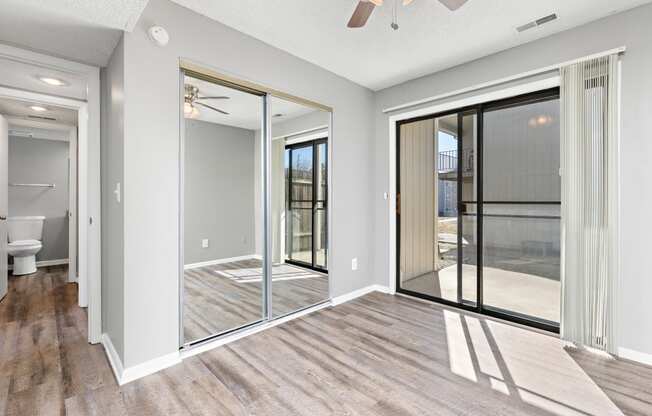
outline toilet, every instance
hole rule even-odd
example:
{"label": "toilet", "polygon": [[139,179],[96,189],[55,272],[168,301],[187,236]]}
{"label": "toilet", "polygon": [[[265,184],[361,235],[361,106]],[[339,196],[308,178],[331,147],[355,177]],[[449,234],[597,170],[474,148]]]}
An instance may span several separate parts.
{"label": "toilet", "polygon": [[21,275],[36,273],[36,254],[41,250],[42,246],[41,242],[43,225],[45,217],[41,216],[22,216],[18,217],[7,217],[8,239],[8,254],[13,257],[13,275]]}

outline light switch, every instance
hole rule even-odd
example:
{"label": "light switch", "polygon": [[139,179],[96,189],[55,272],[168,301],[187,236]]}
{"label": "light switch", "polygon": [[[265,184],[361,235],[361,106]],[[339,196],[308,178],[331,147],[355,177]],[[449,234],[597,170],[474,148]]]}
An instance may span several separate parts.
{"label": "light switch", "polygon": [[121,201],[121,185],[118,181],[118,183],[116,183],[116,186],[113,192],[114,192],[115,198],[117,203],[120,203]]}
{"label": "light switch", "polygon": [[209,239],[202,239],[202,248],[208,248],[209,246]]}
{"label": "light switch", "polygon": [[351,261],[351,269],[354,271],[358,269],[358,260],[357,258],[353,258]]}

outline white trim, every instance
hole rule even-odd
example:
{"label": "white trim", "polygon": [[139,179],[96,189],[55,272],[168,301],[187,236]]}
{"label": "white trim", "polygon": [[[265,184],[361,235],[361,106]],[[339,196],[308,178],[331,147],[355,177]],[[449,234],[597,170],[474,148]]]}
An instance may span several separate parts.
{"label": "white trim", "polygon": [[389,289],[387,286],[379,285],[371,285],[346,294],[338,296],[333,298],[331,302],[333,306],[336,306],[350,301],[376,291],[383,293],[389,293]]}
{"label": "white trim", "polygon": [[117,382],[120,386],[157,372],[180,363],[181,357],[179,352],[172,353],[156,358],[134,366],[125,368],[108,334],[104,333],[101,338],[101,342],[104,348],[107,357]]}
{"label": "white trim", "polygon": [[181,357],[179,352],[172,353],[156,358],[135,366],[124,368],[123,364],[108,334],[104,333],[101,338],[101,342],[104,348],[107,357],[117,382],[120,386],[157,372],[177,364],[181,363]]}
{"label": "white trim", "polygon": [[[68,264],[70,260],[66,259],[55,259],[51,260],[46,260],[38,261],[36,262],[36,266],[37,268],[51,266]],[[9,264],[8,266],[8,270],[13,270],[13,264]]]}
{"label": "white trim", "polygon": [[121,378],[119,380],[119,385],[123,385],[141,378],[152,374],[175,365],[181,363],[181,354],[177,351],[131,367],[124,368]]}
{"label": "white trim", "polygon": [[118,354],[108,334],[104,333],[101,338],[101,342],[104,348],[106,355],[115,377],[119,385],[121,385],[120,381],[123,373],[124,372],[122,363]]}
{"label": "white trim", "polygon": [[389,253],[388,288],[390,294],[396,294],[396,282],[395,278],[396,270],[396,153],[396,123],[399,121],[427,115],[434,114],[469,106],[516,96],[559,86],[560,81],[559,76],[555,76],[498,90],[488,92],[448,102],[436,104],[431,106],[393,115],[388,117],[389,125],[389,185],[388,194],[389,210],[388,214],[389,230],[388,249]]}
{"label": "white trim", "polygon": [[0,86],[0,97],[32,101],[77,110],[79,115],[78,162],[79,185],[78,190],[78,242],[80,297],[81,303],[85,304],[83,287],[88,287],[88,340],[92,343],[100,343],[102,335],[101,328],[101,223],[100,208],[101,204],[100,153],[100,85],[99,68],[6,45],[0,43],[0,57],[5,59],[71,74],[86,79],[86,101]]}
{"label": "white trim", "polygon": [[78,237],[77,232],[78,228],[77,207],[78,196],[77,191],[77,165],[78,161],[77,144],[77,134],[78,132],[76,126],[69,129],[69,137],[68,141],[69,147],[68,152],[68,208],[67,212],[68,218],[68,256],[69,260],[68,277],[68,282],[79,282],[77,270],[77,256],[78,244],[77,239]]}
{"label": "white trim", "polygon": [[623,53],[627,50],[625,46],[616,48],[590,55],[537,69],[520,73],[495,80],[478,84],[430,97],[406,103],[392,107],[383,110],[383,113],[388,113],[420,105],[471,92],[487,88],[530,77],[557,70],[562,67],[576,63],[617,53]]}
{"label": "white trim", "polygon": [[259,259],[263,258],[259,255],[253,254],[249,254],[251,255],[246,255],[228,258],[223,258],[194,263],[184,265],[184,270],[186,270],[204,267],[214,265],[228,263],[239,261],[254,259]]}
{"label": "white trim", "polygon": [[618,357],[621,358],[626,359],[648,365],[652,366],[652,354],[645,353],[630,349],[619,347],[618,350]]}
{"label": "white trim", "polygon": [[297,136],[292,136],[286,140],[285,144],[290,145],[299,143],[308,142],[314,140],[326,138],[328,137],[328,132],[327,127],[323,129],[319,129],[317,133],[305,135]]}
{"label": "white trim", "polygon": [[280,136],[274,136],[271,140],[284,139],[290,139],[311,134],[323,134],[323,130],[328,134],[329,129],[329,125],[322,125],[303,130],[301,131],[288,133]]}

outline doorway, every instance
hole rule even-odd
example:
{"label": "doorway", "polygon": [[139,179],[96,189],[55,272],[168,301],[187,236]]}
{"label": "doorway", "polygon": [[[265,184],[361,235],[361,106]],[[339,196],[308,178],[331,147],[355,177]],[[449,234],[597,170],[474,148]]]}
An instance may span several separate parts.
{"label": "doorway", "polygon": [[555,88],[512,98],[397,122],[397,162],[397,255],[396,286],[398,292],[433,300],[552,331],[559,329],[560,266],[559,89]]}

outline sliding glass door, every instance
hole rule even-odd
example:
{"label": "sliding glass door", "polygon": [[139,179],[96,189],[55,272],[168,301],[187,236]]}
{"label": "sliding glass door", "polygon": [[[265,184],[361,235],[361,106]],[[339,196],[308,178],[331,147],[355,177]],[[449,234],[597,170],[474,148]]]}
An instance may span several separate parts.
{"label": "sliding glass door", "polygon": [[552,330],[558,329],[560,292],[559,229],[560,187],[559,174],[559,109],[558,90],[549,90],[507,100],[400,122],[397,137],[397,291]]}
{"label": "sliding glass door", "polygon": [[285,261],[322,270],[327,270],[327,197],[328,193],[327,180],[327,141],[325,138],[295,144],[286,147],[286,156],[287,206],[288,219],[286,223],[287,228],[286,237],[287,256]]}

